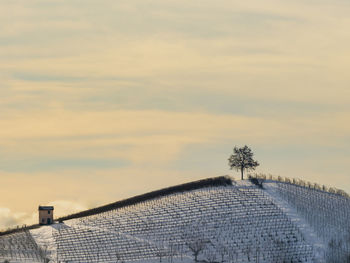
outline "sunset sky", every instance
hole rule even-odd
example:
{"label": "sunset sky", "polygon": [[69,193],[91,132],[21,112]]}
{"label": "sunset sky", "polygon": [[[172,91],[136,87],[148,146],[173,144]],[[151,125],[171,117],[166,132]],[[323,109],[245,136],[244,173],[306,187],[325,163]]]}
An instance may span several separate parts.
{"label": "sunset sky", "polygon": [[136,0],[130,1],[98,0],[0,0],[0,229],[19,224],[36,222],[37,205],[55,205],[55,214],[61,215],[107,203],[160,188],[203,178],[228,174],[240,179],[240,174],[229,169],[227,160],[234,146],[250,145],[260,165],[258,172],[298,178],[343,189],[350,193],[350,2],[346,0],[256,0],[248,1]]}

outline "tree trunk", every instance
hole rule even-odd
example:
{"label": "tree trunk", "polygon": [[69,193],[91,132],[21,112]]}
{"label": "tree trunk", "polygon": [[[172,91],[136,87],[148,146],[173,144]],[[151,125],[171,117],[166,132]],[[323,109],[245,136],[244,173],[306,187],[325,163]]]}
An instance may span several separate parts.
{"label": "tree trunk", "polygon": [[198,256],[199,252],[195,252],[194,255],[195,256],[194,261],[197,262],[198,262]]}
{"label": "tree trunk", "polygon": [[242,166],[241,168],[241,180],[243,180],[243,172],[244,168]]}

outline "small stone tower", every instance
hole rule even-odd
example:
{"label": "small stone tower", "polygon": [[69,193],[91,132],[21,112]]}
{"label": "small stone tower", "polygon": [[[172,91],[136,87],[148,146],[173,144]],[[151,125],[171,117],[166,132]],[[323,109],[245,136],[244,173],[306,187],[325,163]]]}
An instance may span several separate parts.
{"label": "small stone tower", "polygon": [[42,225],[49,225],[53,223],[53,213],[54,207],[52,206],[39,206],[38,211],[39,209],[39,224]]}

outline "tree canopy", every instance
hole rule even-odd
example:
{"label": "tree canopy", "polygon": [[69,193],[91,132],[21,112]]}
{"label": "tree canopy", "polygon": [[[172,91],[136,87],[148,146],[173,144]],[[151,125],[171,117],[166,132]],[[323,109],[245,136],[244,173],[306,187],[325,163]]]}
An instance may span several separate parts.
{"label": "tree canopy", "polygon": [[247,146],[243,146],[245,147],[239,148],[235,146],[233,150],[233,154],[228,158],[230,169],[236,169],[237,171],[241,170],[241,178],[243,181],[243,176],[244,170],[255,170],[256,167],[259,166],[259,163],[253,159],[253,153],[251,149]]}

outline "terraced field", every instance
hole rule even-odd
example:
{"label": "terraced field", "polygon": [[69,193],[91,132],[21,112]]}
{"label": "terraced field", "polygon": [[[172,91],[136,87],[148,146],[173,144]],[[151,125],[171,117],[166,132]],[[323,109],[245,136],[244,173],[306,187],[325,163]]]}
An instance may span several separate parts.
{"label": "terraced field", "polygon": [[22,231],[20,232],[0,237],[0,260],[4,261],[7,260],[10,262],[44,262],[44,252],[37,244],[33,238],[29,231]]}
{"label": "terraced field", "polygon": [[[208,185],[180,191],[174,191],[141,201],[126,202],[113,205],[113,209],[84,216],[70,217],[60,223],[25,232],[20,232],[0,237],[0,261],[8,258],[12,262],[43,262],[47,257],[53,262],[210,262],[263,262],[267,263],[278,262],[346,262],[350,246],[347,242],[350,216],[350,199],[339,195],[286,183],[267,180],[261,188],[247,181]],[[46,248],[38,251],[36,243]]]}

